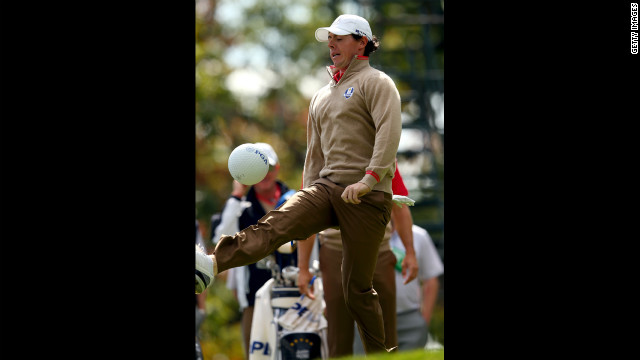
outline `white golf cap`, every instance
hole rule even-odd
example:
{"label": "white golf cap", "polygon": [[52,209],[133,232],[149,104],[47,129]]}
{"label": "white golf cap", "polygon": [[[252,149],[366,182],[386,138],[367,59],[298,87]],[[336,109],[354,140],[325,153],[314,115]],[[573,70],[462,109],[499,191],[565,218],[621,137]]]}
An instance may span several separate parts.
{"label": "white golf cap", "polygon": [[366,36],[370,40],[372,40],[372,32],[369,24],[367,20],[359,16],[355,15],[343,14],[334,20],[330,27],[323,27],[316,29],[315,36],[318,41],[323,42],[328,41],[328,36],[329,32],[338,35],[346,35],[353,34],[362,36]]}
{"label": "white golf cap", "polygon": [[269,165],[271,166],[275,166],[279,161],[276,153],[273,148],[269,144],[265,143],[255,143],[256,147],[257,146],[265,152],[269,159]]}

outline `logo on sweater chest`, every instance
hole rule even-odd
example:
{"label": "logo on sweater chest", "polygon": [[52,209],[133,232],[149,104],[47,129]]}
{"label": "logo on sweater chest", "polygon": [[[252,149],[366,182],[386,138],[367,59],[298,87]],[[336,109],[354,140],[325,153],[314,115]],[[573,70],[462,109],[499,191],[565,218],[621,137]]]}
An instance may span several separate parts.
{"label": "logo on sweater chest", "polygon": [[349,88],[345,91],[344,96],[347,100],[348,99],[353,95],[354,89],[355,88],[351,87]]}

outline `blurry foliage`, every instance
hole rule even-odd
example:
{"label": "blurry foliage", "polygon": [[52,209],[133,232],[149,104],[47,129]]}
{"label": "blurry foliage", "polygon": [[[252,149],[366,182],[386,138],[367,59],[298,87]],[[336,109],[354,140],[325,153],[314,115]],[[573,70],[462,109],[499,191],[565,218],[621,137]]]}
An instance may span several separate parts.
{"label": "blurry foliage", "polygon": [[226,288],[224,279],[218,276],[206,293],[215,293],[215,296],[206,296],[206,317],[201,326],[199,336],[204,358],[211,359],[216,355],[223,355],[229,360],[244,360],[240,322],[241,316],[238,304],[231,291]]}
{"label": "blurry foliage", "polygon": [[[332,21],[333,15],[321,2],[314,0],[300,1],[308,10],[310,22],[302,23],[292,21],[284,15],[292,5],[287,1],[268,2],[261,0],[240,2],[254,6],[239,5],[237,9],[242,9],[242,21],[226,27],[219,22],[216,12],[222,4],[228,7],[230,1],[196,0],[196,185],[196,216],[206,231],[207,237],[211,233],[209,221],[212,213],[220,211],[231,190],[232,179],[227,169],[227,157],[235,147],[245,142],[266,142],[271,144],[277,153],[281,164],[280,176],[291,188],[298,189],[301,183],[306,143],[306,124],[309,99],[304,97],[298,89],[300,77],[328,64],[327,50],[314,39],[314,32],[317,27]],[[253,67],[242,62],[231,64],[226,63],[224,57],[229,48],[258,44],[268,52],[264,67],[276,76],[277,82],[258,98],[252,109],[243,106],[243,101],[249,101],[249,96],[237,98],[227,86],[227,80],[234,70]],[[248,88],[256,84],[247,83]]]}
{"label": "blurry foliage", "polygon": [[[265,142],[271,144],[277,153],[281,164],[280,179],[293,189],[300,188],[306,145],[306,124],[310,95],[322,86],[304,79],[319,78],[326,83],[328,76],[323,74],[324,66],[331,64],[326,45],[316,41],[314,34],[316,28],[330,24],[339,13],[358,13],[370,19],[374,34],[381,35],[382,50],[372,55],[371,65],[392,75],[401,95],[412,92],[414,82],[410,79],[395,78],[392,73],[411,69],[407,59],[415,55],[415,50],[424,35],[418,27],[408,27],[402,31],[393,29],[381,34],[377,30],[382,20],[391,17],[401,17],[418,10],[407,10],[394,1],[365,2],[318,0],[196,0],[195,43],[195,97],[196,217],[201,225],[206,244],[212,251],[210,220],[212,214],[221,210],[232,189],[232,180],[227,167],[228,156],[235,147],[243,143]],[[238,305],[231,292],[224,287],[224,281],[216,281],[208,292],[216,295],[207,297],[207,318],[201,329],[201,342],[206,358],[243,359],[240,330]],[[268,82],[244,81],[240,92],[230,87],[230,79],[244,71],[261,73]],[[437,47],[436,62],[440,70],[444,68],[443,28],[434,27],[431,33],[433,45]],[[432,324],[439,339],[443,341],[443,309],[439,308]],[[377,10],[371,6],[377,3],[383,3]],[[440,162],[440,175],[443,181],[443,168]],[[425,61],[418,56],[415,61]]]}
{"label": "blurry foliage", "polygon": [[445,345],[444,326],[444,303],[443,298],[439,300],[434,307],[430,321],[429,327],[429,331],[436,341],[440,342],[443,346]]}
{"label": "blurry foliage", "polygon": [[[340,12],[360,13],[371,19],[372,28],[382,31],[382,50],[372,56],[371,64],[385,71],[410,70],[407,54],[413,54],[411,46],[423,40],[419,25],[383,32],[382,19],[399,18],[418,10],[408,4],[400,5],[391,1],[381,1],[379,5],[380,13],[370,2],[311,0],[290,1],[280,0],[196,0],[196,54],[195,58],[196,94],[196,216],[202,225],[209,241],[211,215],[221,209],[231,190],[232,179],[227,169],[227,157],[235,147],[245,142],[266,142],[271,144],[278,154],[281,163],[280,178],[292,188],[300,188],[306,145],[306,126],[309,98],[302,94],[316,91],[321,86],[301,80],[312,75],[326,82],[329,77],[322,73],[324,66],[331,64],[326,45],[316,42],[314,34],[316,28],[330,24]],[[243,85],[247,90],[234,93],[229,85],[230,78],[243,72],[259,71],[268,80],[265,84],[249,81]],[[413,84],[397,77],[396,84],[401,94],[410,92]],[[444,50],[437,53],[438,63],[443,64]],[[436,6],[438,2],[428,1],[419,6]],[[442,37],[440,27],[433,27],[433,32]],[[383,62],[389,55],[393,58]],[[251,54],[243,57],[237,54]]]}

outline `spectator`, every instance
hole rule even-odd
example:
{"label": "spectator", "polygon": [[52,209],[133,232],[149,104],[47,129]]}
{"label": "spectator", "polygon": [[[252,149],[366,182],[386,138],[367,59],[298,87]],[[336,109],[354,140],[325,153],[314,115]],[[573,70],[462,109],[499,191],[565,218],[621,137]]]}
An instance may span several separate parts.
{"label": "spectator", "polygon": [[[206,297],[206,291],[199,294],[195,294],[195,315],[196,323],[195,327],[196,337],[196,360],[202,360],[202,353],[200,345],[198,338],[198,332],[201,325],[206,315],[205,301]],[[203,250],[205,247],[199,225],[198,221],[196,219],[195,227],[196,233],[195,237],[195,241],[196,247],[200,246]]]}
{"label": "spectator", "polygon": [[[415,253],[418,260],[419,267],[418,282],[403,284],[396,282],[398,331],[399,351],[411,350],[425,347],[429,333],[429,325],[435,304],[437,300],[439,287],[439,277],[444,271],[444,267],[427,229],[414,225],[412,227]],[[395,252],[404,253],[404,245],[395,231],[391,238],[390,243]],[[401,276],[396,265],[396,280]]]}
{"label": "spectator", "polygon": [[[280,164],[276,152],[268,143],[256,143],[269,157],[269,171],[262,181],[250,187],[242,184],[234,180],[232,192],[222,211],[220,222],[212,232],[214,241],[224,234],[234,234],[240,230],[257,223],[267,212],[274,209],[294,193],[285,183],[278,179]],[[229,269],[227,276],[227,288],[232,290],[239,304],[242,315],[242,330],[245,356],[248,360],[250,341],[251,327],[255,301],[255,294],[271,277],[270,270],[259,268],[253,263],[248,265]],[[297,249],[288,255],[275,251],[276,261],[282,267],[289,265],[297,266]]]}

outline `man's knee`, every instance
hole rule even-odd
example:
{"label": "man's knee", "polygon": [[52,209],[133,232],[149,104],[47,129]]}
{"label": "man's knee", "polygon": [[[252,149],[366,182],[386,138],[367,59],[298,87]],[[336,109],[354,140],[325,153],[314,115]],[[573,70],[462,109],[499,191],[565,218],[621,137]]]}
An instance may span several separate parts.
{"label": "man's knee", "polygon": [[366,299],[372,297],[377,297],[378,295],[376,291],[374,290],[372,286],[366,287],[368,288],[359,287],[356,285],[351,285],[347,290],[344,295],[345,295],[345,303],[350,309],[354,306],[358,306],[358,304],[362,302]]}

